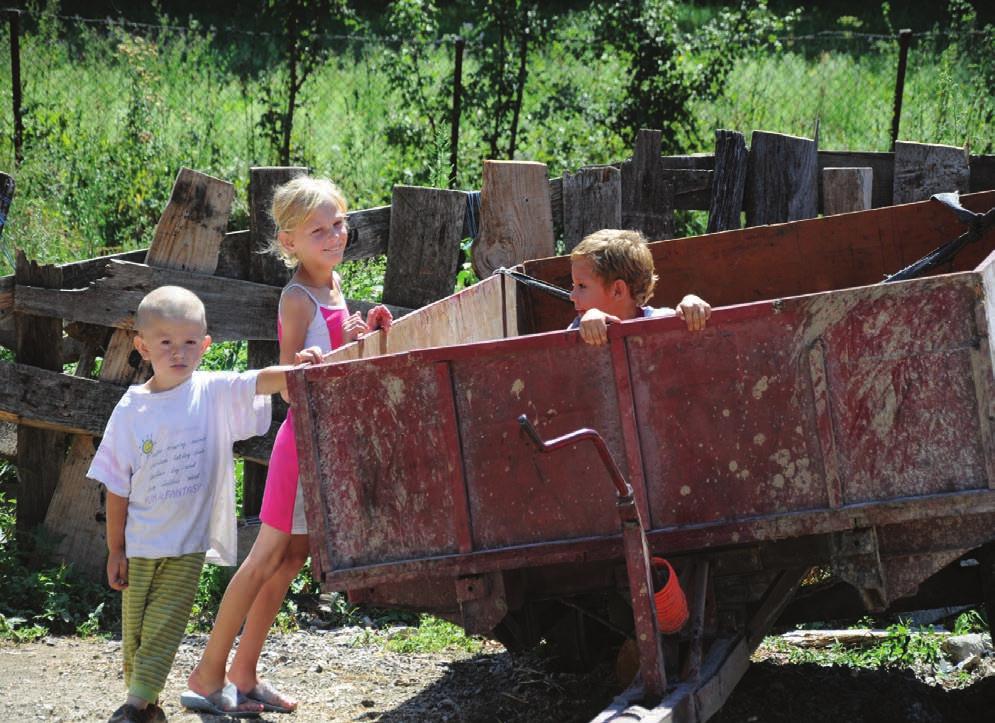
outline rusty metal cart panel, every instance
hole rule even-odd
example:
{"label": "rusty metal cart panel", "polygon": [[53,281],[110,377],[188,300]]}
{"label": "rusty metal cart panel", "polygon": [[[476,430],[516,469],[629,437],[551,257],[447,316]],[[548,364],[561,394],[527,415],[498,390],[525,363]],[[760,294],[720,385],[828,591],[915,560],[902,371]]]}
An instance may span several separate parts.
{"label": "rusty metal cart panel", "polygon": [[[705,331],[690,334],[678,318],[650,318],[610,326],[607,346],[590,347],[564,328],[570,309],[525,287],[511,293],[494,278],[483,281],[474,308],[500,315],[504,338],[372,356],[361,345],[330,364],[294,371],[290,380],[315,573],[328,589],[349,590],[353,599],[435,612],[506,640],[531,641],[562,628],[563,609],[575,610],[617,629],[610,614],[599,617],[581,604],[607,591],[628,590],[639,629],[639,578],[615,503],[618,494],[595,447],[578,444],[553,455],[536,448],[542,439],[564,439],[583,427],[598,432],[619,473],[630,485],[645,550],[675,559],[692,610],[678,683],[647,719],[706,720],[741,674],[753,649],[791,599],[808,567],[825,564],[872,609],[886,609],[971,549],[990,549],[995,538],[995,385],[991,336],[995,323],[995,231],[988,226],[959,256],[923,278],[878,285],[880,275],[910,263],[964,230],[939,203],[929,202],[854,214],[651,244],[664,288],[696,292],[719,303]],[[569,261],[559,258],[525,264],[530,275],[562,286]],[[995,192],[964,197],[964,206],[980,212],[995,208]],[[425,314],[445,318],[446,299]],[[532,428],[528,435],[517,419],[522,414]],[[419,324],[417,311],[401,323]],[[469,306],[454,300],[453,313]]]}

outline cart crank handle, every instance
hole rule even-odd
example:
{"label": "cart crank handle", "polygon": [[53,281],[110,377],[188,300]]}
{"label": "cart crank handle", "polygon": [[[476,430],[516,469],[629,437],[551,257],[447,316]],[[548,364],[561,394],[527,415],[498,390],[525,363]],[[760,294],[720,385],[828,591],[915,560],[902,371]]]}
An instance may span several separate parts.
{"label": "cart crank handle", "polygon": [[524,413],[517,418],[520,425],[540,452],[547,453],[587,440],[593,443],[604,465],[611,477],[620,498],[631,498],[633,494],[632,487],[626,482],[601,435],[595,430],[587,428],[582,428],[559,437],[545,441],[541,439],[537,431]]}

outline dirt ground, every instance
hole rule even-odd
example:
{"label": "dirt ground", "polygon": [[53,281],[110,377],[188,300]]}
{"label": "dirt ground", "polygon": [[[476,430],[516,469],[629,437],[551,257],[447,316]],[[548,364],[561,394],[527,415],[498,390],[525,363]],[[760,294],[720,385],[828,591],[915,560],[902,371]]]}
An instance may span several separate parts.
{"label": "dirt ground", "polygon": [[[602,668],[583,675],[555,672],[550,662],[536,654],[511,656],[495,643],[479,654],[394,654],[365,643],[362,628],[275,635],[264,655],[265,675],[302,702],[294,715],[265,714],[263,721],[302,723],[349,721],[517,721],[561,723],[587,720],[606,705],[616,691],[610,670]],[[718,723],[780,721],[877,723],[883,721],[985,721],[995,719],[995,663],[989,659],[969,686],[955,691],[928,684],[908,671],[861,671],[812,665],[787,665],[773,659],[754,663],[714,722]],[[0,721],[102,721],[122,702],[124,689],[120,669],[120,641],[50,638],[30,644],[0,644]],[[186,676],[203,647],[204,637],[195,635],[184,642],[164,693],[163,705],[170,722],[228,720],[186,712],[178,703]]]}

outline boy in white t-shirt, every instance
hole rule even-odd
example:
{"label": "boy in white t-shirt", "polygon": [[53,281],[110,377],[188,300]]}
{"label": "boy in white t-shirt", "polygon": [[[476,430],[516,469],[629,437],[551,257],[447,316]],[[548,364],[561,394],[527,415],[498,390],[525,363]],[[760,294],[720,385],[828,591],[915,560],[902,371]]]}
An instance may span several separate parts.
{"label": "boy in white t-shirt", "polygon": [[[146,295],[136,311],[134,344],[144,360],[150,361],[154,375],[144,384],[129,387],[113,411],[87,476],[106,486],[107,574],[111,588],[122,591],[122,633],[127,701],[111,716],[110,721],[165,721],[157,702],[185,630],[205,560],[230,566],[236,564],[236,519],[232,442],[266,433],[271,421],[270,395],[286,390],[286,372],[294,366],[276,366],[240,373],[195,371],[212,340],[206,333],[205,307],[195,294],[177,286],[163,286]],[[216,705],[224,711],[259,712],[259,704],[239,703],[233,690],[221,690]],[[304,349],[296,362],[320,362],[320,350]]]}

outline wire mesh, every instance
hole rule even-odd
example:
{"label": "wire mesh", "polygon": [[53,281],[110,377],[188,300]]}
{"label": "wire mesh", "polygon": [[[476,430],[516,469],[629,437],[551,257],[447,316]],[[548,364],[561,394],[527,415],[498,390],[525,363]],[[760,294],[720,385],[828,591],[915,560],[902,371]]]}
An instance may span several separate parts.
{"label": "wire mesh", "polygon": [[[245,202],[249,166],[281,164],[290,79],[278,36],[269,33],[166,23],[152,24],[41,15],[22,20],[20,60],[23,94],[24,160],[18,169],[19,192],[4,239],[41,259],[81,257],[146,244],[180,166],[189,166],[236,183],[235,229],[247,225]],[[325,37],[333,50],[302,83],[294,102],[289,160],[339,180],[355,208],[387,203],[394,182],[444,186],[448,175],[453,38],[441,39],[422,49],[421,107],[406,104],[389,72],[405,50],[396,39],[344,35]],[[840,32],[780,38],[775,47],[741,57],[721,84],[719,96],[691,100],[682,152],[711,151],[714,129],[765,130],[812,137],[818,124],[820,148],[882,151],[890,149],[898,48],[895,37]],[[575,35],[551,38],[530,55],[516,156],[548,162],[551,175],[627,156],[631,138],[613,123],[612,114],[626,90],[626,66]],[[910,50],[900,138],[963,145],[978,153],[995,149],[991,75],[966,48],[987,38],[957,38],[936,33],[915,36]],[[485,110],[469,102],[482,55],[479,43],[467,43],[459,151],[461,188],[478,188],[487,122]],[[0,24],[0,128],[13,129],[9,29]],[[0,165],[15,166],[11,132],[0,132]]]}

